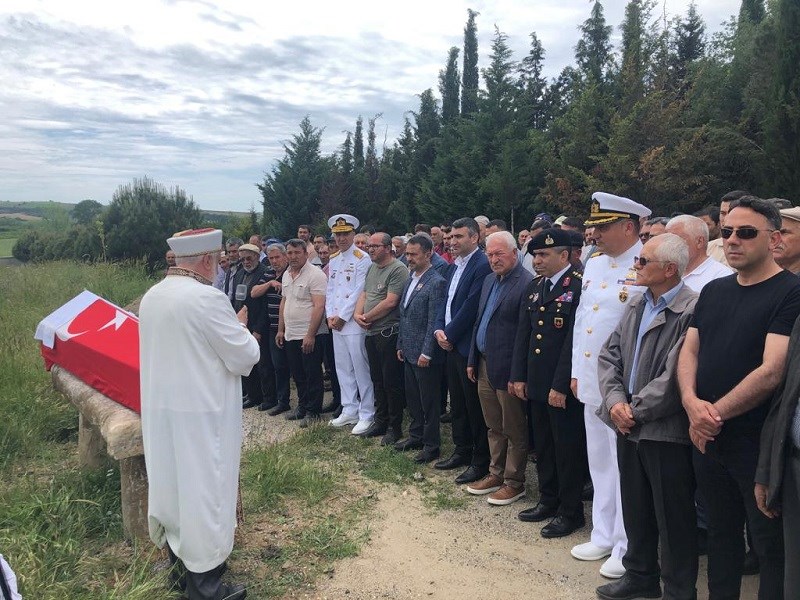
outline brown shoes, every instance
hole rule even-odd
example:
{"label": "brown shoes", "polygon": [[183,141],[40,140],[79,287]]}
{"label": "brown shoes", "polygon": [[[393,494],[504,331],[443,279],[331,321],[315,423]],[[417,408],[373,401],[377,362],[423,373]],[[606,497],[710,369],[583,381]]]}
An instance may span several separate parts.
{"label": "brown shoes", "polygon": [[525,495],[525,487],[516,488],[506,485],[504,485],[496,491],[488,496],[487,500],[489,504],[500,506],[508,505],[524,497]]}
{"label": "brown shoes", "polygon": [[490,494],[499,490],[500,490],[503,485],[503,481],[500,477],[490,474],[481,479],[468,485],[466,489],[470,494],[477,495],[483,495]]}

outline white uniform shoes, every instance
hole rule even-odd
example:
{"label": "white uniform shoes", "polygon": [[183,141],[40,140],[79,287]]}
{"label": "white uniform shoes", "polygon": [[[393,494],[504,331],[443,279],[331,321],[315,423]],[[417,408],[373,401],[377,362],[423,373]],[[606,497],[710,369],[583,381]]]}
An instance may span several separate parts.
{"label": "white uniform shoes", "polygon": [[611,555],[612,549],[599,547],[595,545],[591,541],[574,546],[571,551],[571,555],[578,560],[589,561],[596,561],[607,557]]}
{"label": "white uniform shoes", "polygon": [[359,435],[365,433],[370,427],[374,422],[371,420],[360,420],[356,419],[357,423],[351,432],[354,435]]}
{"label": "white uniform shoes", "polygon": [[611,579],[619,579],[623,577],[626,571],[621,560],[613,557],[610,557],[604,562],[599,571],[602,576]]}
{"label": "white uniform shoes", "polygon": [[348,416],[343,413],[338,417],[329,421],[329,425],[339,428],[348,425],[355,424],[359,422],[358,417],[354,416]]}

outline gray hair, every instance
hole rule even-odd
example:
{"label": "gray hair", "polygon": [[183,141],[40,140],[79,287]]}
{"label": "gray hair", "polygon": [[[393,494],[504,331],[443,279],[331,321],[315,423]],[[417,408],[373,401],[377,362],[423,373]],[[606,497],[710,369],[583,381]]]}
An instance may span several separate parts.
{"label": "gray hair", "polygon": [[708,243],[709,233],[707,224],[701,218],[690,215],[678,215],[669,220],[666,228],[669,232],[672,225],[682,225],[684,230],[688,236],[695,238],[699,237],[703,237],[706,243]]}
{"label": "gray hair", "polygon": [[517,250],[517,245],[516,241],[514,237],[510,232],[504,230],[502,231],[495,232],[487,236],[486,241],[487,247],[490,241],[505,242],[506,246],[511,250]]}
{"label": "gray hair", "polygon": [[677,269],[677,275],[682,278],[689,261],[689,249],[687,244],[680,236],[670,233],[665,233],[654,238],[655,247],[653,251],[654,256],[654,260],[669,262],[674,263]]}
{"label": "gray hair", "polygon": [[229,246],[233,245],[240,246],[244,243],[242,239],[240,238],[234,237],[230,237],[226,242],[226,247]]}
{"label": "gray hair", "polygon": [[285,255],[287,253],[285,245],[282,243],[275,243],[269,244],[267,248],[267,252],[268,254],[270,250],[277,250],[281,252],[281,253]]}

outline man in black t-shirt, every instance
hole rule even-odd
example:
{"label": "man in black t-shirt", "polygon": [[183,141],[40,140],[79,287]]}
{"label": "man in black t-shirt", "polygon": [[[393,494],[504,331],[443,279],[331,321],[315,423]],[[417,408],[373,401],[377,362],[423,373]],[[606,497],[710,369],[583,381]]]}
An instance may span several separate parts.
{"label": "man in black t-shirt", "polygon": [[744,554],[743,526],[746,518],[750,527],[754,548],[761,561],[759,598],[783,598],[783,540],[780,520],[768,518],[757,509],[753,492],[761,429],[769,407],[769,400],[783,378],[789,337],[800,310],[800,281],[773,261],[772,251],[780,239],[781,216],[773,205],[752,196],[733,202],[721,233],[727,262],[739,273],[711,281],[702,291],[679,358],[678,377],[683,404],[690,420],[689,435],[695,447],[693,460],[698,486],[707,505],[709,522],[708,543],[708,581],[710,596],[714,598],[739,598]]}

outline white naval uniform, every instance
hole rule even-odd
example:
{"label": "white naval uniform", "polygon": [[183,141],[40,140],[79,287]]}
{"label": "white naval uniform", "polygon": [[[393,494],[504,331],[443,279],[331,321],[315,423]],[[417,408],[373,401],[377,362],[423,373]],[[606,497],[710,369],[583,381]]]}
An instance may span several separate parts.
{"label": "white naval uniform", "polygon": [[375,412],[374,392],[365,345],[366,332],[352,319],[358,297],[364,289],[366,274],[372,262],[366,253],[352,245],[348,250],[334,254],[330,259],[326,298],[326,314],[329,319],[337,316],[346,322],[341,331],[332,330],[333,336],[336,370],[341,391],[342,414],[348,417],[357,417],[361,421],[373,421]]}
{"label": "white naval uniform", "polygon": [[641,255],[642,243],[637,241],[635,245],[615,259],[604,254],[588,259],[583,276],[583,288],[575,319],[573,344],[572,375],[578,382],[577,398],[587,406],[584,411],[589,469],[594,488],[591,542],[600,548],[612,548],[612,557],[622,560],[628,545],[623,523],[616,443],[617,434],[600,420],[595,411],[602,403],[598,374],[598,354],[616,327],[631,297],[644,292],[646,288],[632,285],[636,277],[633,267],[635,257]]}

